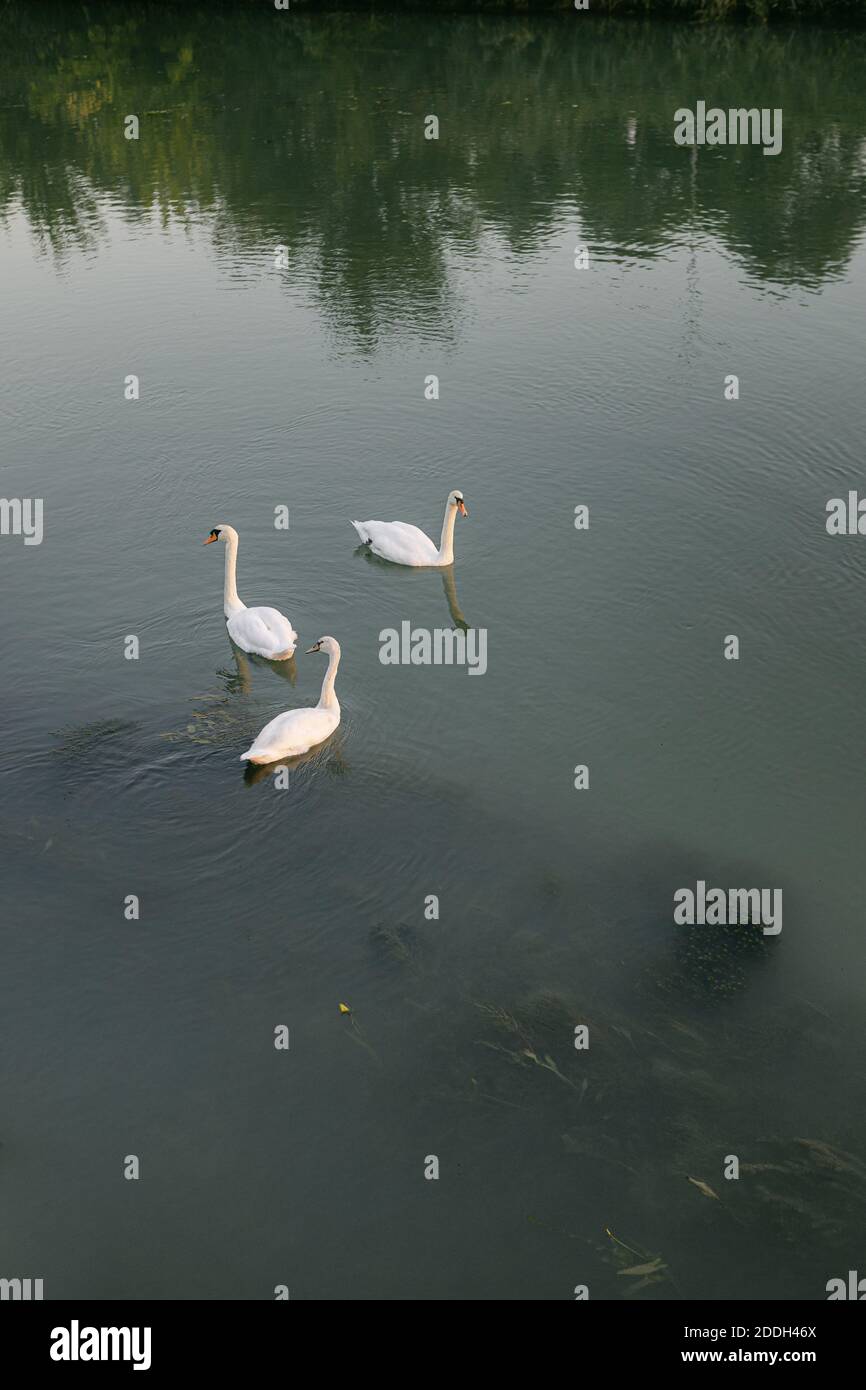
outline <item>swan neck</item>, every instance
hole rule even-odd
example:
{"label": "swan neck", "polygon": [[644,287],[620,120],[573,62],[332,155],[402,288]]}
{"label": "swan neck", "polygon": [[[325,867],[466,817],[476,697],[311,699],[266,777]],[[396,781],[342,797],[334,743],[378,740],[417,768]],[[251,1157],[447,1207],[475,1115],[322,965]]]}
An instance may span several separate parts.
{"label": "swan neck", "polygon": [[328,666],[323,680],[318,708],[323,709],[335,709],[339,711],[339,704],[334,690],[336,674],[340,658],[336,653],[330,653]]}
{"label": "swan neck", "polygon": [[239,598],[236,586],[236,577],[238,538],[236,534],[228,533],[225,543],[226,549],[224,579],[224,614],[226,618],[246,607]]}
{"label": "swan neck", "polygon": [[449,564],[453,562],[454,554],[454,532],[457,514],[457,507],[446,503],[441,535],[438,560],[443,564]]}

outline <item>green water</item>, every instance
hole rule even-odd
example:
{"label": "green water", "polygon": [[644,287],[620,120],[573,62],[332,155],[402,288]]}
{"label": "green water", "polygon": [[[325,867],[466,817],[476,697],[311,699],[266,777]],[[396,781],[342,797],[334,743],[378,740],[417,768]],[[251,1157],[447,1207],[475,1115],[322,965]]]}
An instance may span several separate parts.
{"label": "green water", "polygon": [[[46,1298],[271,1298],[280,1284],[295,1298],[570,1298],[579,1283],[595,1298],[824,1298],[826,1281],[862,1267],[866,1193],[862,726],[866,541],[826,535],[825,504],[863,484],[866,129],[863,34],[551,20],[272,14],[263,8],[11,5],[4,12],[0,162],[3,315],[0,426],[3,496],[44,498],[44,543],[0,536],[4,628],[0,827],[5,875],[0,953],[0,1275],[44,1278]],[[237,757],[276,712],[317,699],[323,661],[302,652],[325,632],[342,642],[340,731],[278,790],[271,775],[248,780]],[[221,522],[240,531],[240,596],[283,609],[300,633],[301,654],[279,667],[234,652],[222,621],[222,551],[200,543]],[[359,554],[350,518],[403,518],[436,536],[450,488],[466,493],[453,572],[398,571]],[[782,935],[673,927],[673,892],[697,881],[783,888]],[[784,109],[784,150],[675,147],[672,113],[697,101]],[[381,664],[380,630],[450,626],[458,617],[488,633],[488,671]],[[662,1258],[648,1284],[619,1269]],[[740,636],[740,661],[723,659],[725,635]],[[724,400],[727,374],[740,376],[740,400]],[[139,141],[122,136],[127,114],[140,116]],[[722,1176],[731,1153],[744,1165],[739,1182]],[[440,117],[439,141],[424,140],[426,115]],[[589,790],[574,790],[575,765],[589,766]]]}

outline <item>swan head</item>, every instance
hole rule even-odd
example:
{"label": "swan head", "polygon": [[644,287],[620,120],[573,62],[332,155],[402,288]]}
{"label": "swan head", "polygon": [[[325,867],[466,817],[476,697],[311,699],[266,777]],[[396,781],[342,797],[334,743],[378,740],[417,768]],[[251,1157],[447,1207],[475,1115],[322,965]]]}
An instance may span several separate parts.
{"label": "swan head", "polygon": [[226,541],[231,538],[237,539],[237,533],[232,527],[225,524],[220,524],[211,530],[208,536],[203,542],[205,546],[220,541]]}
{"label": "swan head", "polygon": [[468,517],[469,513],[465,505],[463,493],[459,488],[451,491],[448,498],[448,507],[454,506],[462,516]]}
{"label": "swan head", "polygon": [[323,651],[330,656],[332,655],[339,658],[341,651],[340,646],[336,639],[326,635],[319,639],[317,643],[309,649],[307,649],[307,654]]}

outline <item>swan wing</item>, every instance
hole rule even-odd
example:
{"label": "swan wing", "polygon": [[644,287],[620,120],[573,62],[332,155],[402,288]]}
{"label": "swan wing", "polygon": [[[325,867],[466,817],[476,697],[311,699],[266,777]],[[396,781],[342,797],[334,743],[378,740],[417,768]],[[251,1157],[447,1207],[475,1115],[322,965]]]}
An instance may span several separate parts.
{"label": "swan wing", "polygon": [[409,566],[425,566],[439,564],[439,556],[437,548],[425,533],[413,525],[401,522],[370,521],[352,523],[362,540],[370,545],[373,552],[386,560]]}
{"label": "swan wing", "polygon": [[233,640],[245,651],[272,659],[292,656],[297,643],[297,635],[288,619],[276,609],[269,607],[252,607],[232,615],[227,622],[228,631]]}

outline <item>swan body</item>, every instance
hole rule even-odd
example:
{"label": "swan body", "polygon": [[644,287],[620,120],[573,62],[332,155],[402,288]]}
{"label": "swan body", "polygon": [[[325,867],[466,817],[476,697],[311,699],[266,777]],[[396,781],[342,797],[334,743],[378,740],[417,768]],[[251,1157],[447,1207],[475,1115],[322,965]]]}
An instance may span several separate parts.
{"label": "swan body", "polygon": [[212,530],[204,542],[206,546],[222,539],[226,545],[224,588],[224,612],[230,637],[245,652],[274,660],[287,659],[293,655],[297,642],[297,635],[288,619],[273,607],[247,607],[239,598],[236,587],[236,574],[238,534],[232,526],[220,525]]}
{"label": "swan body", "polygon": [[461,490],[452,490],[447,500],[440,541],[438,549],[430,538],[416,526],[404,522],[358,521],[352,522],[362,542],[369,545],[372,552],[381,558],[403,566],[418,567],[444,567],[452,564],[454,559],[453,540],[457,514],[468,516]]}
{"label": "swan body", "polygon": [[293,655],[297,642],[297,636],[288,619],[277,610],[271,607],[245,608],[227,619],[227,629],[233,641],[246,652],[276,660],[289,658]]}
{"label": "swan body", "polygon": [[248,750],[239,759],[257,764],[269,764],[282,759],[301,755],[325,740],[335,731],[340,722],[340,706],[334,690],[335,677],[341,654],[339,643],[332,637],[324,636],[309,652],[324,651],[330,656],[318,705],[312,708],[302,708],[284,712],[276,717],[263,727]]}

